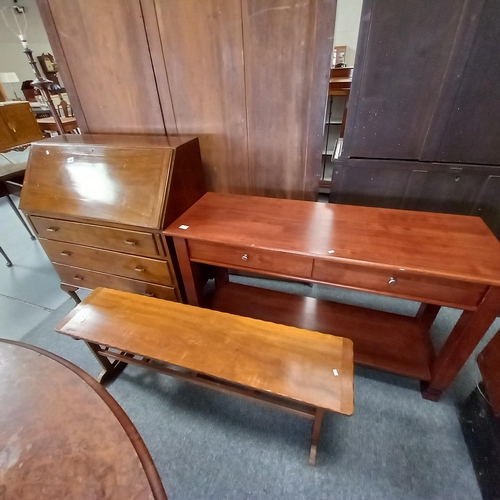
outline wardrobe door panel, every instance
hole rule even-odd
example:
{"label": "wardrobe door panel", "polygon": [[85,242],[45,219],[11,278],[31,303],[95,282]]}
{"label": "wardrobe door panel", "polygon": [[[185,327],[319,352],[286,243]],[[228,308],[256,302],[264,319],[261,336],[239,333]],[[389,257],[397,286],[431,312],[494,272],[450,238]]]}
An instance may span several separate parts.
{"label": "wardrobe door panel", "polygon": [[500,164],[500,18],[500,2],[496,0],[486,0],[476,31],[474,39],[454,102],[435,159],[439,161],[487,164]]}
{"label": "wardrobe door panel", "polygon": [[37,0],[57,61],[60,63],[62,78],[68,88],[69,99],[75,104],[75,114],[78,122],[86,133],[137,133],[166,134],[139,0],[131,0],[124,2],[120,0]]}
{"label": "wardrobe door panel", "polygon": [[421,0],[417,2],[410,0],[366,0],[363,8],[361,29],[357,50],[359,54],[354,71],[352,97],[356,96],[349,109],[344,152],[345,156],[387,159],[418,159],[439,97],[441,85],[461,18],[464,0]]}

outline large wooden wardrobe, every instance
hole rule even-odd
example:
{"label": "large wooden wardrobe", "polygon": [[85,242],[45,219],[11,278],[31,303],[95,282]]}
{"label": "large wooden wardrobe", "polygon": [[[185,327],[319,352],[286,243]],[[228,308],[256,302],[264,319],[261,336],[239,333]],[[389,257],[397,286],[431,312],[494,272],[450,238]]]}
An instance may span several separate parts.
{"label": "large wooden wardrobe", "polygon": [[331,202],[475,215],[481,216],[499,238],[500,233],[500,3],[496,0],[364,0],[342,158],[334,170],[331,197]]}
{"label": "large wooden wardrobe", "polygon": [[189,134],[199,137],[208,188],[216,191],[304,199],[316,199],[320,175],[323,120],[327,97],[336,5],[336,0],[175,0],[36,0],[82,133]]}

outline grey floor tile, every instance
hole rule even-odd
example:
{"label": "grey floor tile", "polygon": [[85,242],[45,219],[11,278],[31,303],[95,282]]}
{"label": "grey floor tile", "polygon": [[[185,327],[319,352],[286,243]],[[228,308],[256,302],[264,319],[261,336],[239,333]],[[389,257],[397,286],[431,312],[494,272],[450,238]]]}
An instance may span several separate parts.
{"label": "grey floor tile", "polygon": [[[0,244],[15,266],[10,268],[6,267],[2,257],[0,257],[0,295],[16,298],[29,303],[51,309],[56,309],[69,297],[59,289],[59,279],[38,241],[33,242],[5,198],[0,198]],[[17,197],[12,197],[15,203],[19,201]]]}
{"label": "grey floor tile", "polygon": [[18,340],[35,327],[42,321],[49,316],[52,311],[35,306],[7,297],[0,295],[0,337],[14,340]]}

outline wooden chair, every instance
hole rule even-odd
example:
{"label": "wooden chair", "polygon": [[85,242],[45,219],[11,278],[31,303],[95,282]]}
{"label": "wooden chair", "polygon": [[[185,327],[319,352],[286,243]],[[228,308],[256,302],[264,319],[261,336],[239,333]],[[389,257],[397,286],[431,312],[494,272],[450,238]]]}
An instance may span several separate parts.
{"label": "wooden chair", "polygon": [[61,117],[74,117],[73,111],[71,106],[68,103],[62,96],[58,96],[60,101],[57,107],[58,112]]}

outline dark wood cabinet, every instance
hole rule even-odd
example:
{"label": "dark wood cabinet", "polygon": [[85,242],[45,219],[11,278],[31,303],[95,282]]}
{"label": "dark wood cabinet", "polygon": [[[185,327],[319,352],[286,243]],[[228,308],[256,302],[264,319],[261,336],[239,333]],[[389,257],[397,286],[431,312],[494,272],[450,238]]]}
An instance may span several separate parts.
{"label": "dark wood cabinet", "polygon": [[365,0],[341,162],[334,169],[330,198],[332,202],[473,215],[480,215],[500,238],[500,200],[497,195],[500,175],[500,76],[498,69],[500,65],[500,4],[494,0],[449,1]]}
{"label": "dark wood cabinet", "polygon": [[494,0],[453,0],[413,2],[409,0],[366,0],[360,37],[346,137],[344,143],[344,156],[361,158],[398,159],[460,163],[500,164],[500,146],[497,138],[500,134],[500,89],[498,71],[500,63],[500,3]]}
{"label": "dark wood cabinet", "polygon": [[181,300],[183,292],[176,271],[176,264],[167,240],[160,232],[205,193],[198,139],[191,137],[89,135],[65,135],[34,143],[31,150],[20,205],[34,228],[41,244],[59,275],[62,288],[75,298],[74,292],[79,288],[92,289],[101,286],[154,296],[169,300]]}

